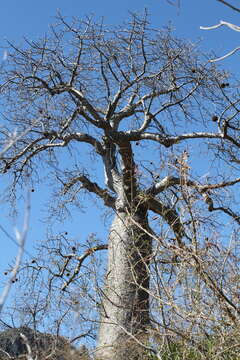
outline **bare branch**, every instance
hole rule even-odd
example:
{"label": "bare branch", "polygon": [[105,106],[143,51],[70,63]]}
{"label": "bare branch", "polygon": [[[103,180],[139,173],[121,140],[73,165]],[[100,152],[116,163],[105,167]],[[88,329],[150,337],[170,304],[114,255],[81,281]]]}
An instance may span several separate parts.
{"label": "bare branch", "polygon": [[21,233],[17,229],[16,232],[16,238],[19,248],[14,267],[13,268],[11,273],[11,277],[9,278],[8,282],[2,292],[0,299],[0,314],[2,310],[7,298],[10,291],[12,285],[15,281],[17,274],[21,264],[22,259],[24,254],[24,250],[27,234],[29,227],[30,206],[29,199],[29,192],[28,195],[25,214],[23,228]]}
{"label": "bare branch", "polygon": [[180,143],[182,141],[193,139],[222,139],[223,135],[218,133],[196,132],[197,133],[182,134],[174,137],[170,136],[166,137],[157,133],[153,133],[147,132],[141,133],[137,130],[130,130],[120,134],[118,134],[127,140],[131,141],[146,140],[150,140],[158,142],[166,147],[171,147],[172,145]]}
{"label": "bare branch", "polygon": [[226,26],[235,31],[240,32],[240,27],[234,24],[221,20],[219,23],[219,24],[208,27],[206,27],[200,26],[200,29],[203,30],[210,30],[218,28],[222,26]]}
{"label": "bare branch", "polygon": [[104,244],[103,245],[99,245],[92,248],[87,249],[84,254],[80,256],[76,256],[76,254],[64,255],[62,256],[68,259],[74,258],[75,259],[79,262],[78,263],[75,269],[73,274],[69,278],[62,287],[61,290],[64,291],[65,291],[68,286],[73,282],[79,273],[81,268],[82,264],[87,257],[100,250],[104,250],[108,249],[108,245]]}
{"label": "bare branch", "polygon": [[232,55],[236,52],[240,50],[240,47],[236,47],[236,48],[232,50],[226,54],[218,58],[213,59],[209,60],[209,61],[213,63],[214,62],[220,61],[223,60],[228,57]]}
{"label": "bare branch", "polygon": [[219,2],[227,6],[233,10],[239,12],[240,12],[240,8],[238,8],[228,2],[224,0],[216,0]]}
{"label": "bare branch", "polygon": [[[208,184],[202,185],[194,181],[190,180],[188,180],[184,181],[184,185],[187,186],[192,187],[196,189],[201,193],[207,192],[209,190],[219,189],[225,187],[232,186],[240,182],[240,178],[236,178],[236,179],[229,181],[224,181],[219,183],[213,184]],[[167,176],[160,181],[159,181],[148,189],[146,191],[147,194],[156,195],[172,186],[177,185],[181,185],[182,183],[182,179],[177,177],[171,176]]]}
{"label": "bare branch", "polygon": [[[222,26],[226,26],[235,31],[240,32],[240,26],[238,26],[234,24],[224,21],[221,20],[219,23],[219,24],[213,26],[207,27],[200,26],[200,29],[203,30],[210,30],[218,28]],[[215,62],[220,61],[232,55],[239,50],[240,50],[240,48],[239,46],[237,47],[226,54],[218,58],[212,59],[208,61],[212,62]],[[228,4],[221,0],[217,0],[219,1],[226,4],[226,5]],[[240,9],[237,10],[240,12]],[[227,5],[231,7],[229,4]],[[234,8],[235,10],[237,9],[235,8]]]}
{"label": "bare branch", "polygon": [[[34,140],[23,149],[20,151],[8,161],[5,162],[5,166],[2,172],[5,172],[10,169],[13,164],[15,163],[25,155],[27,155],[22,164],[21,168],[23,168],[29,161],[32,157],[45,150],[50,148],[50,149],[59,147],[63,147],[67,146],[70,142],[74,140],[80,142],[84,142],[89,144],[93,146],[98,154],[103,155],[104,151],[102,146],[100,142],[93,137],[87,134],[83,133],[73,133],[69,135],[60,135],[62,134],[55,131],[45,132],[40,134],[44,135]],[[51,142],[36,146],[37,143],[41,142],[46,139],[52,140]],[[52,142],[57,140],[63,140],[60,142]]]}
{"label": "bare branch", "polygon": [[184,226],[181,222],[180,218],[176,211],[172,208],[168,206],[163,204],[159,199],[156,199],[152,197],[151,197],[146,200],[148,205],[149,209],[162,216],[166,221],[175,234],[177,242],[181,248],[183,246],[182,239],[182,238],[185,234]]}
{"label": "bare branch", "polygon": [[94,193],[103,200],[105,205],[114,208],[115,200],[110,194],[109,194],[107,189],[103,189],[96,183],[91,182],[85,175],[80,175],[73,178],[69,182],[64,185],[63,194],[66,194],[70,189],[73,186],[78,182],[80,182],[82,187],[90,192]]}

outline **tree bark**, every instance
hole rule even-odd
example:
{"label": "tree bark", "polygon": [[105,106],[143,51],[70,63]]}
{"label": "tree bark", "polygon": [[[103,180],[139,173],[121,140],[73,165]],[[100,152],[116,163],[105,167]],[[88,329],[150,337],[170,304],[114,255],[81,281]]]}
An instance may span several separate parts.
{"label": "tree bark", "polygon": [[131,216],[124,212],[117,212],[111,228],[109,238],[109,249],[108,266],[102,304],[102,309],[97,352],[97,359],[106,360],[141,359],[137,354],[139,350],[143,353],[143,348],[139,345],[138,341],[143,342],[146,337],[146,328],[149,324],[149,263],[151,255],[151,238],[143,229],[148,229],[147,212],[138,210],[135,214]]}

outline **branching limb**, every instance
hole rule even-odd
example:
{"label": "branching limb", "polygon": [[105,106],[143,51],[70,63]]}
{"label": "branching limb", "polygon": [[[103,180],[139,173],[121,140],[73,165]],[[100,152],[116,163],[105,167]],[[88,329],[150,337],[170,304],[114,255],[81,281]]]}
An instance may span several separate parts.
{"label": "branching limb", "polygon": [[67,130],[75,119],[76,119],[79,114],[79,109],[77,109],[79,108],[75,109],[70,117],[66,120],[61,128],[60,133],[61,134],[63,134],[65,130]]}
{"label": "branching limb", "polygon": [[[151,198],[147,197],[147,202],[149,209],[162,216],[173,230],[176,236],[178,242],[181,247],[182,243],[181,239],[185,234],[186,236],[183,224],[182,224],[179,216],[175,210],[163,204],[159,199],[155,199],[154,196],[172,186],[177,185],[181,185],[181,178],[171,176],[167,176],[159,182],[148,189],[146,192]],[[222,211],[232,217],[236,222],[240,224],[240,216],[236,214],[230,209],[223,207],[214,207],[214,204],[209,193],[210,190],[216,189],[220,189],[228,186],[232,186],[240,182],[240,178],[231,181],[223,182],[215,184],[211,184],[201,185],[193,181],[189,180],[185,182],[185,186],[189,186],[194,188],[202,194],[204,201],[208,206],[208,209],[210,212],[215,211]]]}
{"label": "branching limb", "polygon": [[183,225],[178,214],[177,214],[176,210],[164,204],[158,199],[152,198],[154,197],[150,197],[146,200],[149,209],[158,214],[165,220],[173,231],[176,237],[179,246],[181,247],[183,246],[182,239],[185,234],[184,226]]}
{"label": "branching limb", "polygon": [[70,189],[73,186],[78,182],[80,182],[82,187],[91,192],[95,194],[102,199],[105,205],[109,207],[114,208],[115,202],[115,198],[110,195],[107,190],[108,189],[103,189],[96,183],[91,182],[85,175],[80,175],[73,178],[66,184],[65,185],[63,190],[63,194],[66,194]]}
{"label": "branching limb", "polygon": [[68,135],[62,135],[56,132],[53,131],[49,132],[44,132],[45,138],[57,140],[63,140],[66,146],[70,141],[76,140],[74,141],[83,142],[92,145],[95,149],[98,154],[102,155],[104,154],[104,150],[101,143],[97,139],[90,135],[86,133],[82,133],[78,132],[76,133],[72,133]]}
{"label": "branching limb", "polygon": [[[133,115],[144,103],[145,101],[150,99],[152,104],[154,99],[158,97],[163,95],[172,94],[179,91],[183,88],[193,83],[193,79],[192,81],[185,82],[179,86],[175,85],[164,89],[156,90],[155,89],[141,97],[138,101],[130,104],[130,99],[128,104],[119,112],[113,115],[112,120],[115,125],[114,127],[116,128],[120,122],[123,119]],[[189,98],[196,90],[199,86],[199,80],[188,93],[184,96],[177,100],[163,105],[158,111],[151,115],[149,111],[151,106],[149,106],[147,111],[140,110],[145,113],[144,119],[142,124],[138,130],[135,130],[135,132],[140,134],[147,129],[152,119],[159,113],[164,111],[169,108],[177,105],[183,102]],[[145,77],[141,80],[147,80],[151,79],[151,77]],[[158,77],[161,72],[158,74],[154,74],[154,77]]]}
{"label": "branching limb", "polygon": [[[158,194],[172,186],[177,185],[181,185],[183,180],[179,177],[169,176],[167,176],[146,190],[146,193],[151,195],[153,196]],[[240,178],[236,178],[236,179],[229,181],[224,181],[219,183],[202,185],[194,181],[190,180],[188,180],[184,181],[184,185],[195,188],[196,189],[202,194],[210,190],[220,189],[225,187],[232,186],[240,182]]]}
{"label": "branching limb", "polygon": [[174,137],[170,136],[169,137],[163,136],[157,133],[151,133],[149,132],[141,133],[138,131],[134,130],[130,130],[123,133],[121,133],[121,136],[127,140],[131,141],[150,140],[155,141],[165,146],[166,147],[170,147],[175,144],[179,143],[182,141],[193,139],[202,139],[206,138],[213,139],[222,139],[223,135],[219,133],[218,134],[214,133],[202,132],[191,133],[179,135]]}
{"label": "branching limb", "polygon": [[[166,95],[177,91],[180,90],[181,86],[177,87],[170,87],[166,89],[157,90],[159,91],[154,90],[143,96],[137,101],[134,103],[130,103],[130,99],[128,104],[120,111],[112,116],[112,122],[114,123],[114,127],[117,128],[118,124],[125,118],[129,117],[135,114],[136,110],[141,107],[143,103],[147,100],[151,99],[152,100],[162,95]],[[135,130],[139,133],[141,132],[137,130]]]}
{"label": "branching limb", "polygon": [[174,185],[180,185],[181,183],[181,179],[173,176],[167,176],[160,181],[156,183],[146,190],[146,193],[150,195],[154,196],[166,190],[170,187]]}
{"label": "branching limb", "polygon": [[[93,146],[98,154],[102,155],[104,154],[104,150],[100,142],[93,137],[87,134],[83,133],[73,133],[69,135],[62,135],[55,131],[46,132],[40,134],[44,135],[34,140],[28,144],[25,148],[21,150],[14,156],[12,156],[11,160],[5,162],[5,168],[1,171],[5,172],[10,169],[13,164],[26,155],[21,167],[22,168],[29,162],[32,157],[45,150],[51,148],[64,147],[68,145],[70,141],[75,141],[87,143]],[[42,141],[47,139],[51,141],[45,144],[37,145],[37,144]],[[58,140],[62,140],[61,142]]]}
{"label": "branching limb", "polygon": [[220,206],[222,207],[216,207],[212,206],[211,209],[211,211],[221,211],[233,218],[233,220],[237,222],[240,226],[240,215],[239,215],[234,212],[229,208],[224,207]]}
{"label": "branching limb", "polygon": [[69,85],[72,87],[76,78],[77,78],[79,70],[80,63],[82,52],[83,46],[83,42],[81,38],[79,41],[79,46],[78,53],[76,59],[76,63],[75,61],[74,66],[72,70],[71,78],[69,82]]}
{"label": "branching limb", "polygon": [[[83,255],[79,256],[75,255],[77,254],[61,255],[68,260],[73,258],[78,261],[78,263],[75,269],[73,274],[69,277],[68,281],[65,282],[61,289],[63,291],[65,291],[68,286],[73,282],[78,275],[80,271],[82,264],[87,257],[100,250],[104,250],[108,249],[108,245],[106,244],[102,244],[104,245],[100,245],[87,249]],[[63,276],[63,275],[64,274],[60,275]]]}
{"label": "branching limb", "polygon": [[236,178],[236,179],[229,181],[225,181],[218,183],[214,184],[210,184],[200,185],[198,187],[200,192],[204,192],[210,190],[218,189],[230,186],[232,186],[240,182],[240,178]]}
{"label": "branching limb", "polygon": [[92,121],[93,125],[97,126],[98,127],[104,128],[108,127],[107,123],[105,122],[96,110],[92,105],[80,91],[74,88],[70,87],[71,88],[68,88],[64,91],[67,91],[73,95],[79,100],[80,104],[83,107],[83,111],[88,111],[93,118]]}
{"label": "branching limb", "polygon": [[[97,127],[104,128],[108,125],[106,123],[99,114],[98,112],[91,103],[87,99],[80,90],[79,90],[68,84],[58,84],[52,87],[43,79],[35,75],[29,75],[31,76],[27,76],[22,79],[23,81],[34,80],[41,84],[40,85],[40,86],[35,85],[34,88],[38,89],[39,87],[42,88],[46,89],[51,96],[60,95],[58,94],[68,93],[72,95],[78,100],[79,106],[80,106],[82,110],[78,110],[81,115],[81,111],[88,120],[90,122]],[[91,116],[91,117],[87,115],[88,114],[92,115]]]}

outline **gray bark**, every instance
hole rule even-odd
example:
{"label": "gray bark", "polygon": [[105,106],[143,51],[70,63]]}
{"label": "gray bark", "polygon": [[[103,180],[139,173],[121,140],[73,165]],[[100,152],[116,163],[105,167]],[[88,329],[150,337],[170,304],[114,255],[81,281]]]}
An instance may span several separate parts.
{"label": "gray bark", "polygon": [[95,358],[104,360],[141,359],[136,355],[138,350],[143,353],[143,349],[136,340],[142,342],[146,336],[146,328],[149,323],[149,262],[151,254],[151,238],[143,229],[148,229],[147,216],[146,210],[138,210],[132,217],[125,212],[117,212],[111,228],[109,239],[109,251],[108,266],[102,304],[102,310],[97,352]]}

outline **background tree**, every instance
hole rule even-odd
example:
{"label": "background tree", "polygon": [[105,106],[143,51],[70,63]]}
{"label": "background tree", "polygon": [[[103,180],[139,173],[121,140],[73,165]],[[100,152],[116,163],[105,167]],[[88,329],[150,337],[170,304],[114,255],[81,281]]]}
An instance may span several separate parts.
{"label": "background tree", "polygon": [[[66,308],[64,314],[59,306],[59,324],[74,306],[79,306],[80,315],[87,297],[95,307],[92,318],[82,317],[87,333],[92,331],[90,327],[98,328],[97,348],[95,354],[96,359],[134,359],[147,358],[149,350],[158,356],[154,338],[161,339],[159,346],[170,345],[173,334],[194,346],[195,351],[204,354],[204,347],[195,340],[204,334],[207,338],[217,329],[222,337],[227,326],[238,325],[239,311],[237,304],[238,264],[237,238],[239,221],[233,198],[240,179],[237,175],[239,161],[239,93],[230,89],[228,77],[198,53],[194,45],[172,37],[170,30],[151,29],[146,17],[132,16],[128,24],[114,28],[95,23],[91,19],[67,21],[59,15],[57,24],[52,29],[51,35],[38,41],[26,41],[26,45],[21,47],[10,44],[8,62],[1,74],[1,93],[6,115],[6,124],[10,129],[16,126],[22,131],[31,128],[1,158],[1,172],[11,174],[12,184],[11,195],[26,181],[38,182],[51,176],[57,206],[52,205],[52,212],[57,218],[66,204],[77,204],[84,193],[93,194],[111,211],[113,222],[109,232],[108,243],[100,243],[90,236],[84,250],[77,244],[72,243],[69,234],[52,235],[41,247],[41,254],[26,268],[32,278],[33,289],[30,306],[32,317],[36,317],[40,307],[48,314],[52,305],[56,309],[53,296],[61,288],[62,294],[57,301]],[[99,278],[102,270],[94,262],[94,255],[108,248],[108,262],[104,282]],[[47,277],[47,295],[42,302],[41,293]],[[92,287],[86,282],[86,278],[93,280]]]}

